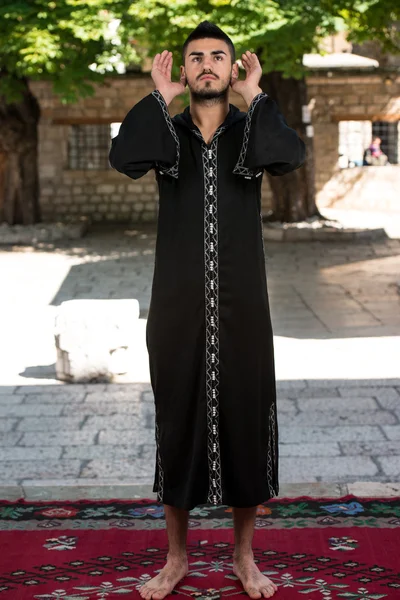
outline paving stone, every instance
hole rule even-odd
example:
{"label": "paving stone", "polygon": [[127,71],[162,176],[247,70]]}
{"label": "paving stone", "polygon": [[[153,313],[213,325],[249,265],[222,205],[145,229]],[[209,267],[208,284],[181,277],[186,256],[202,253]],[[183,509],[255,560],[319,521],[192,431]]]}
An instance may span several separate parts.
{"label": "paving stone", "polygon": [[20,480],[24,478],[44,479],[53,478],[78,477],[80,472],[81,461],[77,460],[15,460],[11,461],[0,461],[0,480]]}
{"label": "paving stone", "polygon": [[48,416],[60,415],[62,410],[63,410],[63,406],[59,404],[58,405],[46,404],[27,404],[7,405],[0,405],[0,418],[5,417],[16,417],[39,416],[41,415]]}
{"label": "paving stone", "polygon": [[400,440],[400,425],[382,425],[382,430],[389,440]]}
{"label": "paving stone", "polygon": [[347,484],[313,482],[299,483],[289,483],[281,482],[279,488],[279,498],[297,498],[302,496],[313,497],[325,497],[329,498],[336,497],[341,497],[348,494]]}
{"label": "paving stone", "polygon": [[[339,335],[376,336],[398,334],[400,323],[397,312],[399,297],[393,283],[399,271],[400,239],[382,242],[342,243],[269,243],[266,257],[271,305],[276,326],[274,334],[305,338],[333,339]],[[154,397],[149,382],[132,383],[44,384],[38,379],[38,385],[0,386],[0,405],[41,407],[45,405],[66,408],[57,420],[63,427],[57,428],[44,408],[23,417],[8,416],[0,420],[0,442],[9,454],[15,445],[23,450],[47,448],[56,453],[61,445],[72,455],[67,460],[80,462],[110,460],[122,464],[126,458],[117,454],[130,446],[135,449],[138,458],[152,468],[155,454]],[[356,458],[370,459],[368,449],[395,451],[400,437],[396,400],[400,392],[400,379],[333,379],[277,381],[281,448],[294,455],[292,462],[309,458],[332,460],[346,458],[352,464]],[[0,253],[4,273],[15,273],[15,265],[33,275],[24,263],[38,264],[47,278],[38,286],[38,276],[18,279],[23,282],[26,297],[31,301],[32,297],[47,310],[48,297],[53,293],[56,303],[80,293],[83,284],[91,286],[93,297],[111,297],[119,292],[139,299],[142,319],[148,315],[156,236],[154,227],[135,226],[135,238],[114,232],[87,235],[80,256],[69,257],[64,248],[59,253],[57,247],[50,253]],[[61,483],[93,481],[92,471],[89,477],[52,476],[44,481]],[[382,470],[372,474],[348,475],[345,464],[342,477],[377,481],[387,477]],[[331,332],[315,319],[315,311],[321,311],[339,328]],[[15,275],[6,290],[8,297],[24,298],[13,283]],[[365,327],[341,327],[351,314]],[[371,398],[381,415],[364,426],[366,411],[368,423],[371,416]],[[132,420],[131,408],[114,407],[115,402],[138,407],[137,420]],[[321,420],[316,421],[315,409],[326,417],[331,413],[329,424],[321,427]],[[51,270],[61,274],[51,287],[45,283]],[[335,451],[339,449],[366,452],[341,456],[326,453]],[[330,268],[330,283],[322,283],[321,268]],[[33,475],[23,480],[34,482],[40,487],[40,478]],[[354,425],[347,419],[350,412],[358,414]],[[124,473],[114,478],[123,487],[125,479]],[[354,261],[363,266],[354,278]],[[108,476],[96,482],[112,481],[112,471],[107,470]],[[365,326],[376,322],[371,312],[382,321],[382,325]],[[303,303],[301,296],[315,307],[314,312]],[[384,424],[389,415],[396,420],[380,426],[382,415]],[[152,476],[138,476],[134,479],[152,480]],[[89,458],[79,458],[79,452],[88,453]],[[71,275],[64,281],[65,266]],[[63,292],[57,294],[56,289],[62,282]],[[293,409],[297,406],[302,409],[302,417]],[[22,481],[19,474],[15,473],[15,483]],[[348,484],[342,479],[342,490]],[[78,458],[72,459],[74,448]],[[366,322],[364,312],[370,311]],[[306,453],[316,451],[315,457]],[[315,478],[325,479],[323,473]],[[378,271],[376,257],[380,257]],[[92,408],[78,408],[84,404]]]}
{"label": "paving stone", "polygon": [[349,478],[355,478],[361,476],[373,476],[378,473],[378,469],[375,463],[368,457],[353,457],[351,461],[345,456],[331,456],[329,457],[302,457],[294,459],[290,457],[284,457],[280,459],[280,478],[282,482],[300,482],[315,481],[319,478],[323,478],[326,481],[349,481]]}
{"label": "paving stone", "polygon": [[141,444],[138,447],[139,457],[148,461],[149,461],[149,463],[153,465],[155,464],[156,456],[156,445],[154,441],[153,443],[149,443]]}
{"label": "paving stone", "polygon": [[98,484],[95,479],[84,479],[72,480],[24,480],[21,486],[24,496],[27,501],[41,500],[78,500],[83,498],[88,499],[135,499],[148,498],[157,501],[157,494],[152,492],[152,483],[143,484],[143,483],[126,484],[119,479],[109,479],[106,483]]}
{"label": "paving stone", "polygon": [[285,390],[300,390],[308,387],[307,382],[304,380],[280,380],[275,383],[277,384],[276,385],[277,391]]}
{"label": "paving stone", "polygon": [[0,500],[14,501],[18,500],[24,497],[23,489],[22,486],[16,485],[0,485]]}
{"label": "paving stone", "polygon": [[[312,380],[307,380],[308,386],[312,388],[313,387],[336,387],[346,389],[344,388],[355,387],[361,388],[372,387],[393,387],[399,384],[399,379],[385,378],[387,379],[379,379],[377,378],[372,380],[371,384],[368,386],[365,379],[342,379],[322,380],[318,379]],[[361,395],[363,396],[367,395],[364,391]]]}
{"label": "paving stone", "polygon": [[295,401],[283,398],[278,398],[277,401],[277,407],[278,411],[283,412],[297,412],[297,409]]}
{"label": "paving stone", "polygon": [[112,392],[113,393],[117,392],[126,393],[131,393],[132,390],[136,392],[143,393],[152,388],[149,382],[136,382],[134,383],[109,383],[105,384],[105,390],[108,393]]}
{"label": "paving stone", "polygon": [[150,464],[146,459],[133,459],[125,458],[122,460],[106,460],[96,459],[92,460],[83,467],[81,474],[83,478],[94,478],[123,477],[125,482],[128,483],[136,481],[140,478],[148,478],[153,476],[155,465]]}
{"label": "paving stone", "polygon": [[23,404],[22,403],[24,399],[24,396],[13,394],[7,394],[3,393],[5,394],[0,394],[0,407],[1,409],[3,405],[6,406],[11,406]]}
{"label": "paving stone", "polygon": [[140,402],[142,392],[138,389],[130,389],[132,388],[126,390],[112,391],[107,390],[103,392],[89,392],[86,396],[85,400],[85,404],[90,403],[97,403],[122,402],[131,402],[132,404],[136,404]]}
{"label": "paving stone", "polygon": [[383,497],[400,496],[400,483],[390,483],[390,484],[378,482],[356,482],[347,484],[348,486],[348,493],[356,496],[357,497]]}
{"label": "paving stone", "polygon": [[129,402],[119,402],[111,401],[107,403],[105,402],[98,403],[94,402],[85,402],[79,405],[69,404],[64,404],[62,410],[62,414],[66,416],[71,415],[81,415],[82,417],[86,415],[102,415],[106,416],[115,415],[139,415],[140,411],[140,407],[139,403],[135,401]]}
{"label": "paving stone", "polygon": [[376,387],[363,386],[359,387],[338,387],[339,392],[342,397],[351,397],[355,396],[366,397],[394,398],[400,400],[400,396],[397,392],[394,387]]}
{"label": "paving stone", "polygon": [[296,424],[300,426],[304,425],[317,426],[334,426],[345,425],[394,424],[398,422],[395,416],[390,411],[376,410],[363,411],[341,411],[337,412],[321,411],[313,411],[312,413],[300,412],[297,416],[290,413],[284,413],[278,414],[278,420],[281,425],[291,425]]}
{"label": "paving stone", "polygon": [[[3,447],[11,447],[16,445],[21,439],[24,433],[20,432],[0,432],[0,446]],[[1,450],[0,453],[1,455]]]}
{"label": "paving stone", "polygon": [[400,460],[398,456],[381,456],[377,455],[376,458],[377,461],[381,466],[385,474],[392,479],[398,480],[400,477]]}
{"label": "paving stone", "polygon": [[111,429],[124,430],[128,433],[144,425],[143,424],[142,420],[138,417],[134,415],[112,415],[110,416],[89,416],[83,426],[81,430],[92,430]]}
{"label": "paving stone", "polygon": [[371,410],[378,410],[379,406],[374,398],[364,398],[360,397],[342,398],[338,397],[330,398],[321,398],[318,397],[314,398],[303,398],[298,400],[298,406],[301,411],[343,411],[354,410],[358,411]]}
{"label": "paving stone", "polygon": [[395,410],[396,412],[400,411],[400,395],[397,397],[384,397],[378,396],[377,399],[378,405],[380,405],[383,409],[388,410]]}
{"label": "paving stone", "polygon": [[50,446],[91,445],[95,443],[97,433],[94,431],[83,431],[72,430],[68,431],[64,431],[30,432],[23,433],[18,445],[23,447]]}
{"label": "paving stone", "polygon": [[129,458],[131,459],[142,458],[141,453],[141,447],[134,443],[128,444],[121,444],[115,445],[105,444],[90,446],[69,446],[64,448],[63,459],[71,459],[90,460],[95,459],[114,460],[118,458]]}
{"label": "paving stone", "polygon": [[398,441],[386,441],[364,442],[344,442],[340,444],[343,454],[348,455],[368,455],[372,456],[377,455],[400,455],[400,440]]}
{"label": "paving stone", "polygon": [[[296,443],[300,444],[309,443],[311,439],[313,443],[333,443],[345,441],[385,441],[384,434],[379,426],[351,426],[347,425],[328,427],[312,427],[314,426],[304,427],[283,425],[279,427],[279,441],[286,443]],[[383,426],[383,430],[390,426]],[[399,440],[400,438],[400,425],[399,427]]]}
{"label": "paving stone", "polygon": [[301,444],[295,443],[291,444],[289,443],[281,443],[279,447],[279,453],[280,457],[289,456],[295,457],[300,456],[313,456],[317,457],[322,456],[337,456],[341,454],[340,448],[338,443],[332,443],[305,443]]}
{"label": "paving stone", "polygon": [[0,421],[0,432],[10,432],[18,421],[18,419],[16,418],[1,418]]}
{"label": "paving stone", "polygon": [[1,459],[5,461],[40,460],[47,460],[45,459],[53,460],[61,458],[62,450],[61,446],[45,447],[25,447],[16,446],[9,448],[2,448],[0,452]]}
{"label": "paving stone", "polygon": [[63,431],[68,430],[78,430],[82,420],[81,417],[66,417],[61,416],[57,417],[26,417],[20,420],[17,427],[17,431],[32,431],[45,432],[51,430]]}
{"label": "paving stone", "polygon": [[84,401],[86,394],[85,392],[67,392],[61,391],[56,393],[29,394],[24,397],[24,404],[46,404],[44,403],[53,404],[76,403],[81,403]]}
{"label": "paving stone", "polygon": [[330,388],[312,388],[308,387],[302,390],[298,390],[294,393],[288,391],[283,395],[290,399],[317,398],[324,398],[328,399],[340,397],[337,388],[334,387]]}
{"label": "paving stone", "polygon": [[60,392],[75,394],[85,392],[87,391],[84,384],[60,384],[58,385],[34,385],[18,386],[15,393],[18,394],[30,395],[53,394],[57,394]]}
{"label": "paving stone", "polygon": [[[154,429],[139,427],[135,427],[125,432],[122,442],[127,443],[141,444],[146,443],[153,443],[155,439],[155,433]],[[117,445],[121,443],[121,431],[115,431],[111,429],[104,430],[101,430],[98,435],[98,444],[101,445]]]}
{"label": "paving stone", "polygon": [[14,394],[17,388],[17,386],[11,386],[5,385],[7,386],[2,385],[4,386],[0,386],[0,397],[3,395],[10,395]]}
{"label": "paving stone", "polygon": [[141,400],[144,402],[147,402],[154,403],[154,395],[153,391],[145,391],[147,392],[142,392]]}

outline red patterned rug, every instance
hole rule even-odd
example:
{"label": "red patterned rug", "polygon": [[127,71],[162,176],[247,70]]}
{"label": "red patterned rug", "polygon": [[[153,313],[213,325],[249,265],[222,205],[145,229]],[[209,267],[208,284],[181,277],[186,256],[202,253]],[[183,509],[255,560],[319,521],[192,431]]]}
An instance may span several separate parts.
{"label": "red patterned rug", "polygon": [[[0,600],[79,600],[140,598],[138,591],[143,584],[158,573],[165,564],[167,544],[163,506],[149,499],[132,500],[91,501],[10,502],[0,500]],[[288,600],[357,600],[400,599],[400,498],[360,498],[351,495],[341,498],[276,498],[259,506],[253,543],[254,556],[260,570],[278,585],[277,598]],[[239,581],[232,571],[233,527],[231,508],[221,505],[216,507],[206,504],[197,507],[190,512],[188,543],[189,573],[177,586],[172,595],[198,599],[208,598],[215,599],[237,596],[248,597]]]}

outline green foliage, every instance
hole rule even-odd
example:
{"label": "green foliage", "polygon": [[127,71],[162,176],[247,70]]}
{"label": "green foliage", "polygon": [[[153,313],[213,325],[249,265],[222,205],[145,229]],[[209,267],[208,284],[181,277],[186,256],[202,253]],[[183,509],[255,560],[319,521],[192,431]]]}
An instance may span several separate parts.
{"label": "green foliage", "polygon": [[[26,78],[31,79],[52,80],[54,87],[54,91],[59,94],[64,102],[73,102],[79,97],[93,94],[93,87],[89,83],[102,80],[107,67],[113,69],[113,58],[117,58],[121,49],[112,38],[108,25],[115,14],[123,15],[129,3],[110,0],[2,0],[0,7],[0,91],[9,101],[18,100],[22,81]],[[127,60],[135,59],[131,49],[125,48],[123,57]]]}
{"label": "green foliage", "polygon": [[[173,77],[178,79],[182,45],[186,38],[199,22],[206,19],[216,23],[231,37],[235,45],[238,59],[245,50],[257,52],[264,72],[279,71],[286,77],[300,78],[304,75],[303,54],[317,51],[320,40],[327,35],[347,28],[350,41],[378,40],[388,52],[399,52],[399,0],[232,0],[128,0],[2,0],[0,7],[0,93],[10,101],[17,98],[25,80],[46,79],[53,82],[54,91],[66,102],[76,101],[80,97],[94,94],[93,82],[100,81],[108,74],[115,73],[118,61],[130,66],[140,65],[145,57],[151,57],[165,49],[171,50],[174,56]],[[120,20],[117,33],[113,33],[110,26],[114,17]]]}
{"label": "green foliage", "polygon": [[[383,43],[386,49],[393,52],[399,51],[398,32],[393,24],[399,20],[399,0],[369,0],[365,1],[345,0],[238,0],[231,2],[224,0],[139,0],[131,4],[128,12],[135,25],[134,35],[139,44],[152,56],[164,49],[172,50],[174,58],[173,76],[178,78],[182,46],[186,38],[199,22],[206,19],[216,23],[231,37],[235,45],[238,59],[245,50],[257,52],[262,64],[263,72],[280,71],[284,77],[302,78],[305,72],[302,62],[304,54],[318,51],[318,45],[322,38],[339,31],[349,30],[351,40],[361,42],[367,39],[375,39]],[[129,19],[120,23],[125,39],[133,31]]]}

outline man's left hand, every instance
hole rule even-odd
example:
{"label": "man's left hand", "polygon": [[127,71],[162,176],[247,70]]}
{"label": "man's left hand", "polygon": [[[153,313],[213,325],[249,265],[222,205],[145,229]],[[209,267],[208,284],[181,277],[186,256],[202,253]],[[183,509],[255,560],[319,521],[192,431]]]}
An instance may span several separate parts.
{"label": "man's left hand", "polygon": [[262,69],[258,58],[256,54],[249,51],[246,51],[242,56],[242,63],[246,72],[246,78],[243,80],[239,80],[238,75],[238,68],[236,73],[231,78],[230,84],[233,91],[239,93],[244,99],[248,105],[249,105],[254,96],[263,91],[258,85],[262,74]]}

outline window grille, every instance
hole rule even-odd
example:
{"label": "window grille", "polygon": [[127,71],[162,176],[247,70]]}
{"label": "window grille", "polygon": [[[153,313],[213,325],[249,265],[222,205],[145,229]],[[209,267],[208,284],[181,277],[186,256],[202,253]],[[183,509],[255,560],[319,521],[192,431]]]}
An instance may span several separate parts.
{"label": "window grille", "polygon": [[339,167],[344,168],[358,166],[363,166],[364,153],[371,143],[373,138],[377,137],[381,138],[381,150],[388,158],[390,164],[399,164],[399,150],[400,134],[399,121],[394,122],[376,121],[341,121],[339,124]]}
{"label": "window grille", "polygon": [[71,125],[69,129],[68,154],[68,165],[70,169],[97,170],[103,170],[110,169],[109,160],[109,153],[111,142],[111,138],[118,134],[120,123],[113,123],[111,124],[87,124]]}

